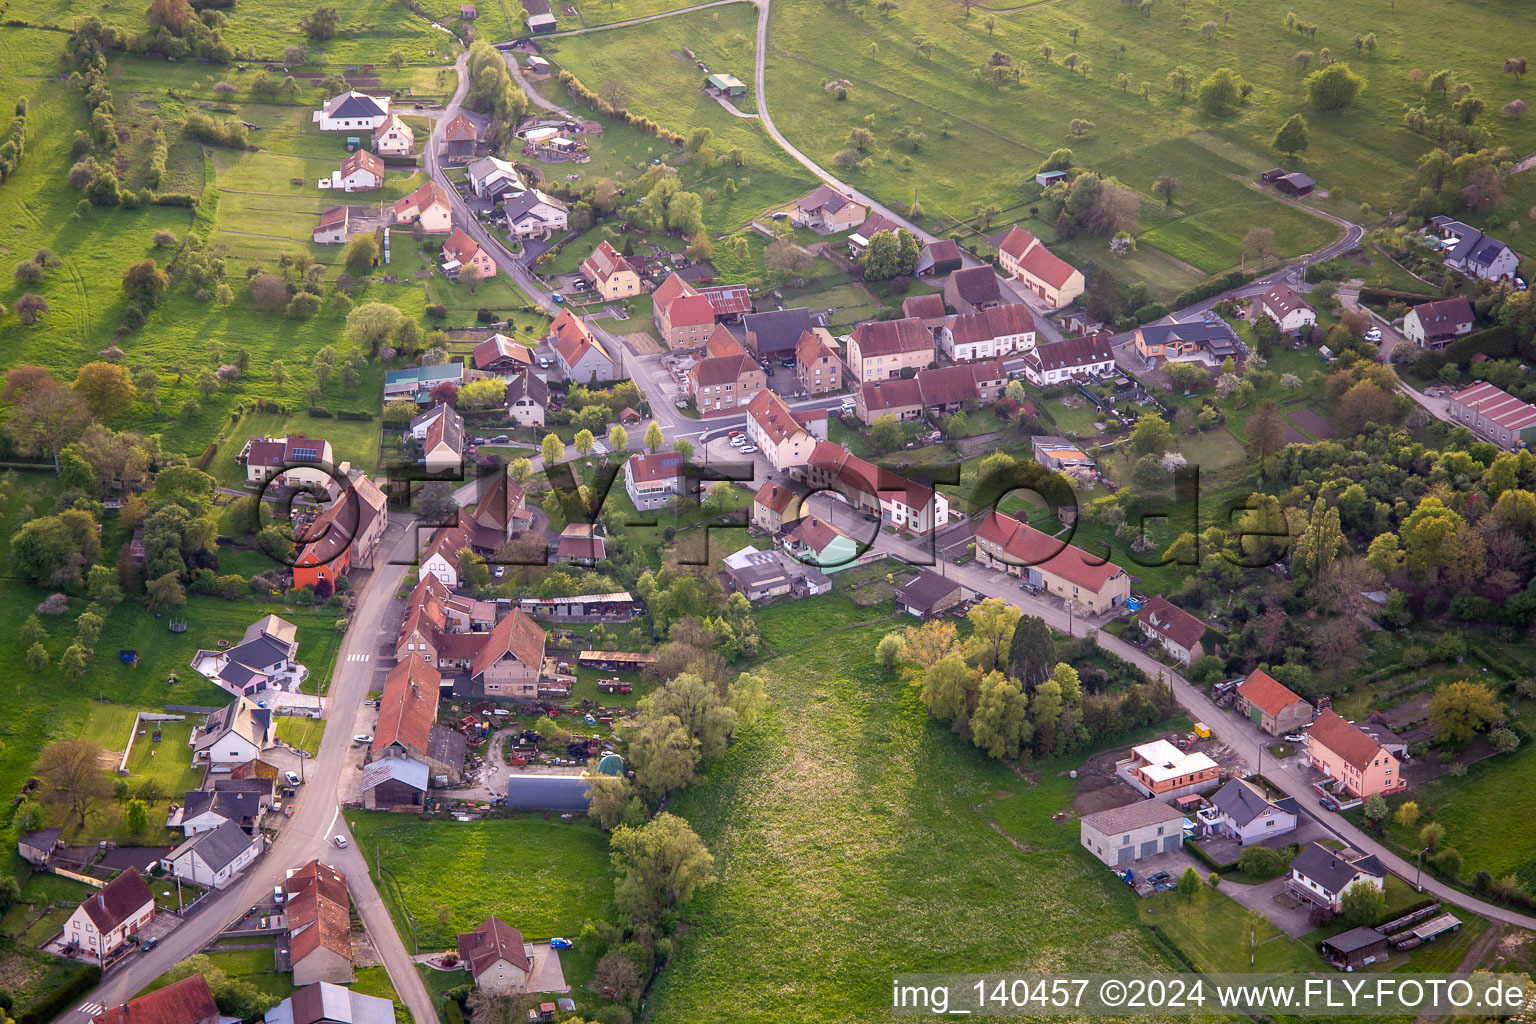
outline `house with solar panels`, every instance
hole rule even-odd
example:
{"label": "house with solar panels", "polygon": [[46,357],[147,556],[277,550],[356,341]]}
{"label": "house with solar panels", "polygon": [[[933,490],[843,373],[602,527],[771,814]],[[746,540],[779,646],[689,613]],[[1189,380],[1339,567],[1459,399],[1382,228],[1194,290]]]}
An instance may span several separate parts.
{"label": "house with solar panels", "polygon": [[295,489],[314,488],[329,492],[340,487],[329,472],[334,464],[332,447],[328,441],[295,435],[282,437],[255,437],[248,439],[236,461],[246,469],[248,484],[260,484],[270,481]]}

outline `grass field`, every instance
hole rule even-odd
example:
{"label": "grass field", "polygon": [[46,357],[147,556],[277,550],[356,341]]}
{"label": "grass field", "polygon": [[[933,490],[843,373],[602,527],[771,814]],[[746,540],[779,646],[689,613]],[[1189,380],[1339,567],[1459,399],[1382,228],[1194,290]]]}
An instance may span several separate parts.
{"label": "grass field", "polygon": [[[156,779],[164,792],[174,799],[180,794],[200,786],[204,769],[192,766],[190,741],[194,725],[193,719],[180,722],[142,723],[139,735],[135,736],[127,765],[129,778],[135,784],[150,778]],[[161,740],[157,743],[152,739],[155,728],[161,730]]]}
{"label": "grass field", "polygon": [[1208,973],[1294,973],[1312,971],[1322,966],[1320,958],[1307,945],[1284,934],[1266,921],[1260,929],[1258,946],[1251,964],[1247,941],[1247,909],[1219,891],[1203,886],[1192,898],[1170,891],[1137,901],[1138,918],[1145,925],[1155,928],[1184,953],[1200,971]]}
{"label": "grass field", "polygon": [[611,897],[606,840],[595,825],[573,824],[533,816],[472,822],[432,821],[385,813],[348,812],[348,819],[359,847],[373,868],[377,856],[386,877],[374,879],[407,946],[415,939],[422,953],[453,948],[456,934],[473,929],[492,913],[520,929],[530,940],[578,932],[586,921],[603,919]]}
{"label": "grass field", "polygon": [[[292,983],[291,974],[278,973],[275,969],[275,956],[272,949],[241,949],[209,952],[205,954],[214,967],[221,969],[230,977],[249,982],[276,1001],[286,998],[293,993],[295,987]],[[168,976],[161,976],[146,986],[138,995],[158,990],[171,983]]]}
{"label": "grass field", "polygon": [[292,716],[286,716],[277,718],[276,733],[278,739],[298,749],[304,750],[313,755],[317,755],[326,725],[326,720]]}

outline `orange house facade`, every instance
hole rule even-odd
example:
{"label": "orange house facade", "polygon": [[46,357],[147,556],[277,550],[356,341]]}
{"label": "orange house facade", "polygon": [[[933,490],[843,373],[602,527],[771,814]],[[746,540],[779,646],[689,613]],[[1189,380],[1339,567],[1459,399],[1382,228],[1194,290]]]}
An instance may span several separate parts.
{"label": "orange house facade", "polygon": [[1391,795],[1407,787],[1398,759],[1387,751],[1373,738],[1331,710],[1324,710],[1314,721],[1308,734],[1307,749],[1309,761],[1314,768],[1337,781],[1338,785],[1354,796],[1363,800],[1377,793]]}

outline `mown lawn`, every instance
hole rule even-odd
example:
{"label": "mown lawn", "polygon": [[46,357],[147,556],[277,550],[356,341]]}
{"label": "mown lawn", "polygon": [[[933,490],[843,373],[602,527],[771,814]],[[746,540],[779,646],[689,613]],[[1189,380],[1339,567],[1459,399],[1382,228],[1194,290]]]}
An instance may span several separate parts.
{"label": "mown lawn", "polygon": [[1267,921],[1260,926],[1257,950],[1250,951],[1248,942],[1247,909],[1219,891],[1204,885],[1192,898],[1170,890],[1139,901],[1138,918],[1145,925],[1156,928],[1204,973],[1299,973],[1318,969],[1323,964],[1311,947],[1282,933]]}
{"label": "mown lawn", "polygon": [[[1032,790],[1033,784],[987,758],[926,717],[914,692],[873,664],[873,646],[894,621],[889,603],[860,609],[843,590],[830,595],[776,606],[760,616],[765,648],[776,654],[761,665],[772,707],[765,720],[722,758],[703,782],[674,802],[673,809],[688,818],[715,854],[718,883],[702,891],[690,913],[689,935],[652,991],[649,1011],[656,1020],[770,1021],[799,1016],[811,1005],[817,1020],[874,1020],[887,1011],[891,971],[1049,970],[1087,962],[1111,963],[1124,970],[1166,970],[1171,966],[1137,923],[1132,898],[1112,874],[1064,840],[1020,850],[1001,837],[974,808],[985,802]],[[721,1001],[723,991],[752,993],[752,999]]]}
{"label": "mown lawn", "polygon": [[[135,786],[150,778],[156,779],[164,792],[174,799],[188,790],[198,788],[204,775],[203,769],[192,766],[190,741],[195,721],[191,719],[180,722],[143,722],[139,734],[135,736],[128,761],[128,777]],[[161,731],[161,741],[153,742],[153,736],[156,727]]]}
{"label": "mown lawn", "polygon": [[276,732],[278,739],[298,749],[304,750],[313,755],[317,755],[327,723],[324,719],[313,719],[296,716],[285,716],[277,719]]}
{"label": "mown lawn", "polygon": [[604,919],[611,900],[607,840],[595,825],[529,816],[464,823],[358,811],[348,813],[348,823],[373,872],[377,857],[385,875],[374,879],[408,948],[414,943],[424,952],[453,948],[456,934],[472,929],[492,914],[517,927],[531,940],[577,933],[586,921]]}

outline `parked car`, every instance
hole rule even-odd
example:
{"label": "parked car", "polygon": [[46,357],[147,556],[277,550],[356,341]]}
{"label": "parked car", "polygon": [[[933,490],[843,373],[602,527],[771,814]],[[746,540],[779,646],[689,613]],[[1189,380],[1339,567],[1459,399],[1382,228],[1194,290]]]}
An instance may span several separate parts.
{"label": "parked car", "polygon": [[370,744],[373,738],[372,735],[366,734],[359,734],[353,736],[353,742],[357,744]]}
{"label": "parked car", "polygon": [[742,435],[737,435],[730,437],[730,445],[739,448],[747,443],[746,438]]}
{"label": "parked car", "polygon": [[550,360],[546,357],[538,357],[538,363],[541,368],[548,368],[550,365]]}
{"label": "parked car", "polygon": [[744,431],[740,430],[732,430],[728,432],[727,436],[731,438],[745,437]]}
{"label": "parked car", "polygon": [[1377,327],[1373,327],[1365,332],[1363,336],[1365,340],[1373,342],[1379,342],[1382,338],[1382,331]]}
{"label": "parked car", "polygon": [[561,937],[555,937],[550,939],[550,947],[553,949],[569,949],[573,947],[573,943],[569,940]]}
{"label": "parked car", "polygon": [[284,775],[285,781],[290,785],[299,785],[301,781],[300,776],[296,773],[292,771],[286,771]]}
{"label": "parked car", "polygon": [[1286,735],[1282,738],[1287,742],[1292,743],[1300,743],[1304,742],[1306,738],[1304,734],[1300,733],[1291,733]]}
{"label": "parked car", "polygon": [[498,435],[491,439],[493,444],[506,444],[510,441],[509,435]]}
{"label": "parked car", "polygon": [[150,951],[158,945],[158,939],[152,937],[144,939],[140,945],[141,949],[146,952]]}
{"label": "parked car", "polygon": [[1319,800],[1319,805],[1324,811],[1337,812],[1340,806],[1334,799],[1324,797]]}
{"label": "parked car", "polygon": [[343,849],[347,848],[348,844],[346,838],[341,835],[336,835],[333,840],[336,847]]}
{"label": "parked car", "polygon": [[1161,871],[1146,877],[1146,881],[1154,885],[1161,883],[1170,881],[1172,877],[1170,873],[1165,871]]}
{"label": "parked car", "polygon": [[497,566],[492,571],[493,578],[500,579],[504,577],[505,573],[505,567]]}
{"label": "parked car", "polygon": [[755,446],[750,444],[745,444],[740,446],[739,451],[743,454],[755,454],[759,449]]}

